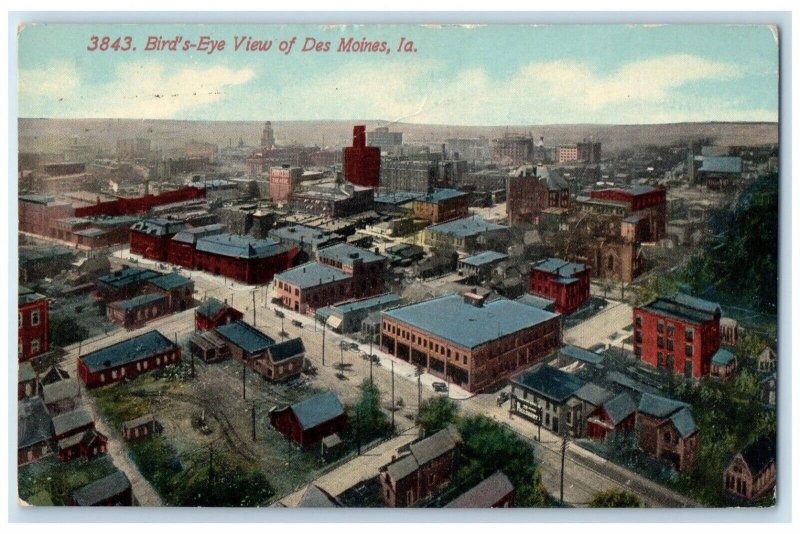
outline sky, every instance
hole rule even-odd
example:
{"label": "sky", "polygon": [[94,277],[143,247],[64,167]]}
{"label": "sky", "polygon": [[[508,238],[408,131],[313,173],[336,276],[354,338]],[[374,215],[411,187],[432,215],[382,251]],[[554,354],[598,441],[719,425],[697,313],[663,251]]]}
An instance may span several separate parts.
{"label": "sky", "polygon": [[[27,118],[128,118],[200,120],[374,120],[453,125],[636,124],[712,121],[778,121],[779,111],[777,31],[767,26],[720,25],[448,26],[184,25],[103,25],[33,25],[19,31],[19,116]],[[178,48],[203,36],[225,41],[225,48],[212,53],[193,51],[144,51],[150,36],[167,38],[183,37]],[[336,52],[341,38],[386,42],[389,52]],[[92,36],[131,37],[131,50],[89,51]],[[235,39],[244,35],[273,43],[267,52],[234,50]],[[331,44],[328,52],[300,51],[307,38]],[[298,38],[289,53],[280,52],[280,42]],[[409,52],[397,51],[401,37],[414,43]]]}

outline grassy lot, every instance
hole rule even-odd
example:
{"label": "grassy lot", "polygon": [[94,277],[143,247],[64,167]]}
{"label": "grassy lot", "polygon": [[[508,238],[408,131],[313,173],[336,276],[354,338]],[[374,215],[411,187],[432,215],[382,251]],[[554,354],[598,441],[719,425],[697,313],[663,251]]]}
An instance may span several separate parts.
{"label": "grassy lot", "polygon": [[116,468],[109,457],[107,455],[91,460],[79,459],[64,465],[54,456],[43,459],[18,469],[18,489],[20,498],[34,505],[52,505],[61,506],[68,505],[72,492],[90,483],[114,472]]}

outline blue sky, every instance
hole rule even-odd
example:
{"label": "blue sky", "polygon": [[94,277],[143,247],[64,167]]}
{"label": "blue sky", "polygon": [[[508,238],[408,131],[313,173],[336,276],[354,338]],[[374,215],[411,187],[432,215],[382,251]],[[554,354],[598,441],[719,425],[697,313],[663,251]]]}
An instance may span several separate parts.
{"label": "blue sky", "polygon": [[[395,26],[143,25],[43,25],[26,27],[19,35],[19,105],[20,117],[193,119],[204,120],[260,120],[381,119],[402,122],[475,125],[583,123],[656,123],[690,121],[778,121],[778,42],[768,26],[702,25],[647,26],[602,25],[586,26]],[[150,35],[168,38],[180,35],[195,42],[203,35],[226,40],[226,49],[210,54],[195,52],[144,52],[145,42]],[[91,35],[132,36],[136,51],[87,52]],[[391,53],[336,53],[340,37],[388,42]],[[234,37],[243,35],[274,41],[267,53],[233,51]],[[331,42],[331,52],[300,52],[305,37]],[[417,53],[398,53],[395,49],[401,36],[413,41]],[[278,52],[278,43],[295,36],[299,39],[290,54]]]}

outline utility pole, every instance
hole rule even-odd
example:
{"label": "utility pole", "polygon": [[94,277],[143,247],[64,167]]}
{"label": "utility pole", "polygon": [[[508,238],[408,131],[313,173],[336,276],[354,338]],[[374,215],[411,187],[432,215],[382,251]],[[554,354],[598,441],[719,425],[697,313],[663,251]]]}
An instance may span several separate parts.
{"label": "utility pole", "polygon": [[394,360],[391,360],[391,386],[392,404],[391,417],[392,431],[395,431],[395,393],[394,370]]}
{"label": "utility pole", "polygon": [[252,293],[253,309],[253,326],[256,327],[256,290],[254,289]]}
{"label": "utility pole", "polygon": [[421,415],[421,374],[418,369],[418,409],[417,420],[418,422]]}
{"label": "utility pole", "polygon": [[325,341],[326,327],[327,321],[323,321],[323,325],[322,346],[322,366],[325,366]]}
{"label": "utility pole", "polygon": [[564,501],[564,482],[565,460],[566,452],[568,443],[566,436],[562,437],[561,452],[561,465],[560,488],[560,504],[563,505]]}
{"label": "utility pole", "polygon": [[194,351],[192,350],[190,350],[191,358],[191,375],[193,379],[195,376],[195,372],[194,355]]}
{"label": "utility pole", "polygon": [[361,453],[360,420],[360,413],[357,407],[356,412],[356,430],[357,450],[357,454],[359,457]]}
{"label": "utility pole", "polygon": [[372,329],[370,326],[369,339],[369,354],[370,376],[370,385],[373,385],[373,353],[372,349],[373,337]]}
{"label": "utility pole", "polygon": [[254,402],[251,408],[252,433],[252,440],[256,442],[256,413],[255,402]]}
{"label": "utility pole", "polygon": [[243,363],[242,370],[242,390],[243,400],[246,399],[246,368]]}

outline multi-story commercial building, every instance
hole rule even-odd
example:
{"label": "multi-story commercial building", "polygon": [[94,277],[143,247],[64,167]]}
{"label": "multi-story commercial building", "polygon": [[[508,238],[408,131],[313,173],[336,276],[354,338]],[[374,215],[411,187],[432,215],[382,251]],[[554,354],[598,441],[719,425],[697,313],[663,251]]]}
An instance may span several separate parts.
{"label": "multi-story commercial building", "polygon": [[539,224],[543,211],[551,208],[568,209],[570,205],[570,197],[569,186],[565,179],[558,173],[543,166],[536,167],[524,166],[509,174],[507,178],[507,212],[509,219],[509,224]]}
{"label": "multi-story commercial building", "polygon": [[74,210],[71,204],[62,201],[58,201],[52,196],[35,194],[37,195],[22,195],[18,197],[19,221],[19,231],[49,237],[56,237],[54,228],[58,220],[72,217]]}
{"label": "multi-story commercial building", "polygon": [[278,167],[271,167],[269,177],[269,192],[271,201],[282,205],[287,203],[301,180],[303,175],[303,169],[299,167],[293,167],[290,165],[283,165]]}
{"label": "multi-story commercial building", "polygon": [[381,345],[390,354],[420,367],[433,374],[473,392],[483,391],[542,359],[560,345],[560,316],[512,301],[503,299],[486,302],[484,297],[469,293],[463,296],[452,294],[382,312]]}
{"label": "multi-story commercial building", "polygon": [[183,229],[172,237],[168,247],[168,259],[169,263],[190,269],[196,269],[195,258],[195,250],[198,240],[207,237],[225,233],[225,225],[217,223],[203,226]]}
{"label": "multi-story commercial building", "polygon": [[351,296],[355,298],[362,298],[382,293],[384,289],[384,272],[387,262],[386,257],[362,248],[347,244],[338,244],[317,250],[317,258],[320,263],[336,268],[352,276]]}
{"label": "multi-story commercial building", "polygon": [[541,297],[554,300],[557,312],[563,314],[568,314],[577,310],[590,297],[590,267],[583,264],[574,263],[554,258],[547,258],[531,265],[529,292]]}
{"label": "multi-story commercial building", "polygon": [[157,261],[169,261],[169,249],[172,238],[187,227],[185,222],[166,219],[148,219],[135,223],[130,230],[130,252]]}
{"label": "multi-story commercial building", "polygon": [[427,194],[433,190],[439,182],[439,167],[436,162],[391,158],[384,158],[381,165],[380,187],[387,190]]}
{"label": "multi-story commercial building", "polygon": [[353,128],[353,146],[344,148],[343,158],[344,164],[344,177],[347,182],[364,187],[378,187],[380,182],[381,150],[375,146],[367,146],[366,139],[366,126],[358,125]]}
{"label": "multi-story commercial building", "polygon": [[634,354],[645,364],[690,378],[701,378],[711,372],[711,360],[720,348],[720,324],[721,310],[718,304],[678,293],[671,296],[659,298],[643,306],[634,308]]}
{"label": "multi-story commercial building", "polygon": [[559,163],[563,163],[567,162],[578,161],[578,145],[563,145],[559,147],[558,155],[558,159]]}
{"label": "multi-story commercial building", "polygon": [[607,226],[612,225],[607,232],[611,235],[621,235],[626,241],[641,242],[656,242],[666,237],[666,189],[662,187],[640,186],[629,186],[625,187],[615,187],[591,191],[590,196],[577,198],[579,210],[584,213],[594,215]]}
{"label": "multi-story commercial building", "polygon": [[469,216],[469,194],[459,191],[451,189],[440,189],[423,197],[415,199],[413,203],[414,214],[415,218],[427,220],[432,224],[437,224]]}
{"label": "multi-story commercial building", "polygon": [[467,253],[471,253],[477,249],[480,243],[494,238],[501,239],[507,236],[510,229],[506,226],[488,222],[479,216],[471,216],[465,218],[452,220],[447,222],[427,227],[421,234],[420,239],[422,245],[434,248],[438,247],[451,248]]}
{"label": "multi-story commercial building", "polygon": [[44,296],[24,287],[20,286],[18,292],[18,358],[20,362],[28,360],[49,351],[49,300]]}
{"label": "multi-story commercial building", "polygon": [[577,160],[589,164],[599,163],[601,159],[601,142],[596,142],[588,141],[584,138],[583,142],[577,143]]}
{"label": "multi-story commercial building", "polygon": [[294,192],[290,195],[289,208],[292,212],[299,212],[316,215],[337,218],[352,216],[363,212],[372,209],[374,189],[370,187],[363,187],[349,183],[327,182],[313,185]]}
{"label": "multi-story commercial building", "polygon": [[388,127],[378,127],[371,131],[367,132],[367,136],[368,146],[373,147],[386,148],[390,148],[402,145],[403,143],[403,132],[390,132]]}
{"label": "multi-story commercial building", "polygon": [[117,159],[121,161],[134,161],[148,158],[150,156],[151,148],[151,143],[150,139],[140,138],[133,138],[131,139],[118,139],[116,144],[117,148]]}
{"label": "multi-story commercial building", "polygon": [[317,309],[350,298],[352,294],[352,276],[339,269],[317,262],[311,262],[284,271],[275,276],[276,296],[286,308],[305,314],[312,313]]}
{"label": "multi-story commercial building", "polygon": [[493,140],[493,151],[492,158],[496,163],[506,166],[518,166],[530,163],[532,160],[534,152],[534,144],[532,136],[514,135],[505,135],[504,137]]}
{"label": "multi-story commercial building", "polygon": [[297,248],[285,246],[272,239],[257,239],[252,237],[229,234],[218,234],[198,239],[195,249],[194,263],[198,269],[217,275],[221,275],[238,280],[247,284],[262,284],[270,282],[275,275],[291,266],[299,251]]}

